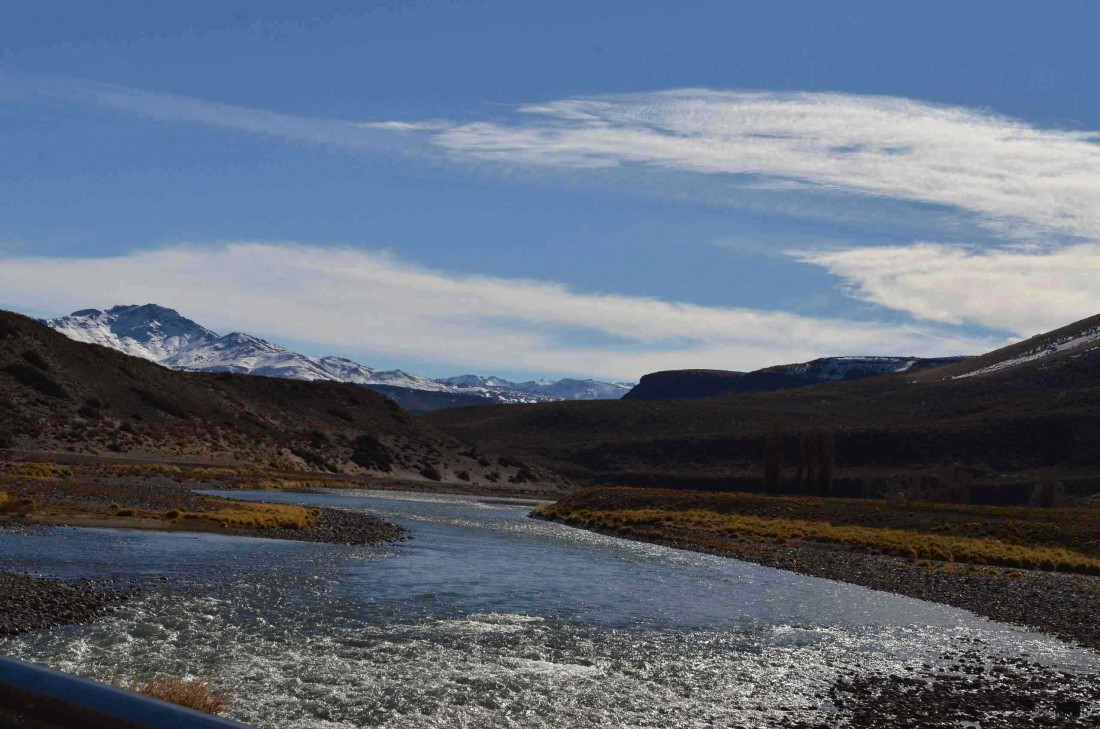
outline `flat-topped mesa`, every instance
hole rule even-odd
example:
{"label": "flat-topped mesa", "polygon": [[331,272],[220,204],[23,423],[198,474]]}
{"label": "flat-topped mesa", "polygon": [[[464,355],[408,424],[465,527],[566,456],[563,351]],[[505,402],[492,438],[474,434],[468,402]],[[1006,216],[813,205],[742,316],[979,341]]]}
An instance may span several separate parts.
{"label": "flat-topped mesa", "polygon": [[849,381],[943,366],[961,361],[965,357],[922,358],[916,357],[865,356],[842,356],[821,358],[806,362],[773,366],[749,372],[700,369],[663,371],[643,376],[637,386],[625,395],[624,399],[647,400],[678,400],[715,397],[752,392],[766,392],[795,388],[824,382]]}

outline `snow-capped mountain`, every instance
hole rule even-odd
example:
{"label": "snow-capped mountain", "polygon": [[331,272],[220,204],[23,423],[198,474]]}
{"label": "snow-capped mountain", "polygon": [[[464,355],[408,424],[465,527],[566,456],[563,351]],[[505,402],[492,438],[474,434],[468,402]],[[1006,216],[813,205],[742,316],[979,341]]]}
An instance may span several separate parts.
{"label": "snow-capped mountain", "polygon": [[422,394],[407,399],[422,410],[459,404],[540,402],[573,399],[616,399],[629,390],[632,385],[584,380],[540,380],[516,384],[500,377],[486,377],[470,374],[437,380],[398,370],[381,370],[367,367],[346,358],[331,356],[318,359],[292,351],[273,343],[245,333],[235,332],[221,336],[171,309],[153,304],[116,306],[106,310],[87,309],[65,316],[44,321],[47,325],[77,341],[97,344],[157,362],[172,369],[250,374],[291,379],[349,382],[376,389],[404,404],[405,392],[436,393],[449,396],[433,399]]}
{"label": "snow-capped mountain", "polygon": [[69,315],[47,321],[48,325],[77,341],[102,345],[132,355],[159,362],[185,349],[202,345],[217,339],[218,335],[171,309],[151,304],[142,305],[116,306],[104,311],[89,309],[77,311]]}
{"label": "snow-capped mountain", "polygon": [[619,399],[634,386],[628,383],[611,383],[592,380],[563,379],[555,381],[551,380],[536,380],[518,383],[493,376],[488,377],[470,374],[442,379],[439,382],[465,390],[477,389],[492,390],[507,390],[529,394],[539,401],[615,399]]}

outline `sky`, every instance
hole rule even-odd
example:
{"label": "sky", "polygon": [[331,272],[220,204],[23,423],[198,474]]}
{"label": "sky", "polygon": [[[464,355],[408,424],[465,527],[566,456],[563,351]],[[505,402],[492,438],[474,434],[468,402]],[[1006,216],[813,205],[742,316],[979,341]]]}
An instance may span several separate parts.
{"label": "sky", "polygon": [[6,6],[0,21],[0,307],[45,317],[122,303],[161,303],[221,333],[241,329],[312,355],[340,355],[436,377],[471,372],[517,378],[574,376],[631,381],[650,371],[679,368],[749,369],[831,355],[942,355],[979,353],[1100,312],[1100,95],[1095,93],[1100,3],[662,2],[188,2],[40,2]]}

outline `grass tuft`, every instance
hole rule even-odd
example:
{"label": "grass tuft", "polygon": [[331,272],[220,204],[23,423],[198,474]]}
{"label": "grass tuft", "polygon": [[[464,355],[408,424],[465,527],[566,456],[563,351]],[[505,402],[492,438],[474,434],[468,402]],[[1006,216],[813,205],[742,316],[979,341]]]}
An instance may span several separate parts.
{"label": "grass tuft", "polygon": [[211,682],[204,680],[188,680],[172,676],[158,675],[143,683],[134,678],[124,682],[117,676],[110,682],[115,686],[147,696],[214,715],[219,715],[228,707],[230,697],[226,693],[215,691]]}

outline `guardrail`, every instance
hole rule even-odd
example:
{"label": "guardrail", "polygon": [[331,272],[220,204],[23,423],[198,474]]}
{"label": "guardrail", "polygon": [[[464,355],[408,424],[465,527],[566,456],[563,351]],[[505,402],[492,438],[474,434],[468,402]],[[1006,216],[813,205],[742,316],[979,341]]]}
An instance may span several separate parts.
{"label": "guardrail", "polygon": [[0,656],[0,729],[250,729],[246,725],[169,703],[109,685],[74,676],[38,665]]}

